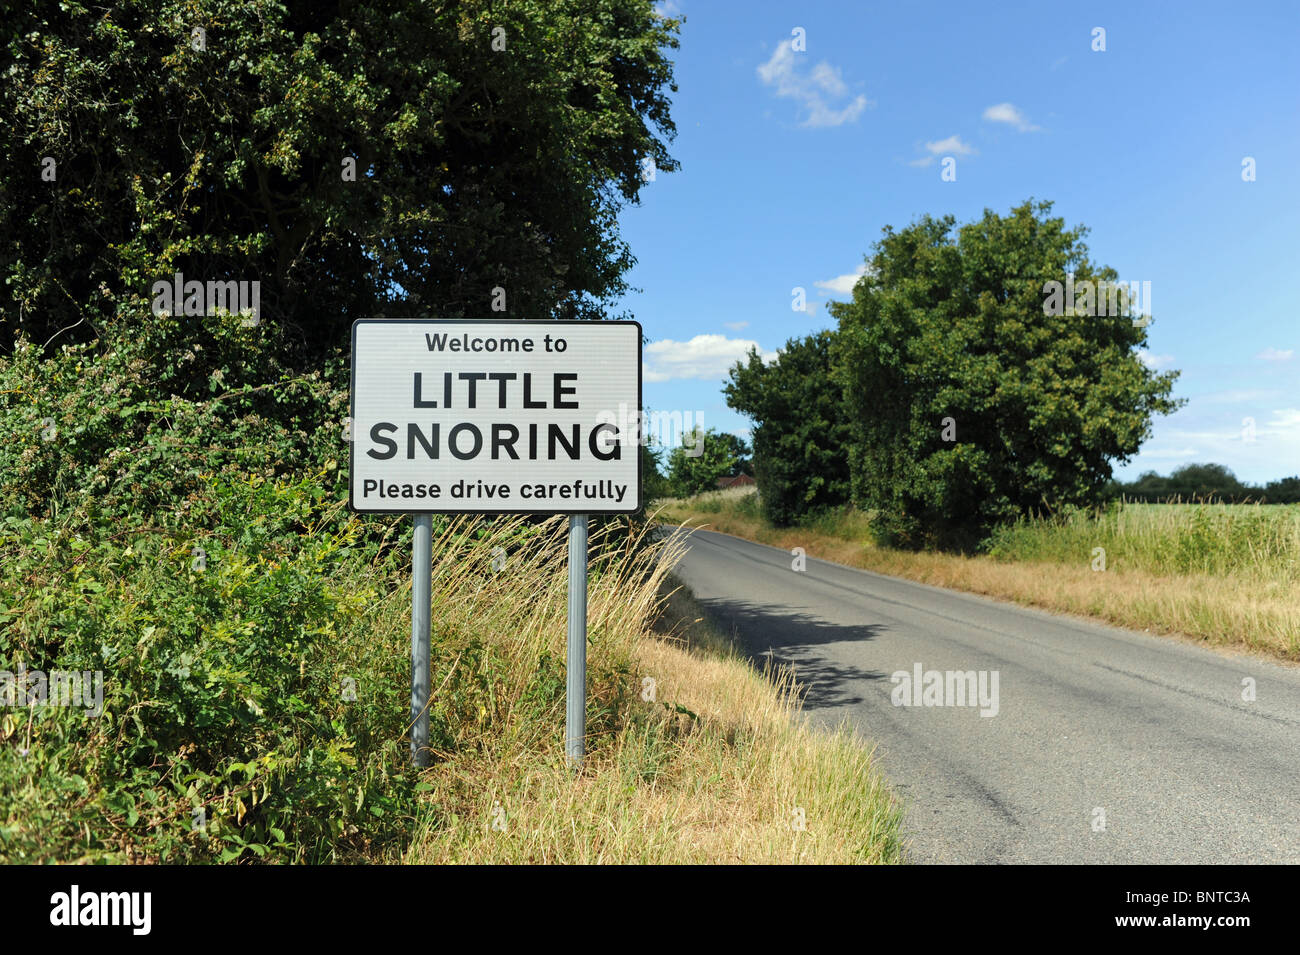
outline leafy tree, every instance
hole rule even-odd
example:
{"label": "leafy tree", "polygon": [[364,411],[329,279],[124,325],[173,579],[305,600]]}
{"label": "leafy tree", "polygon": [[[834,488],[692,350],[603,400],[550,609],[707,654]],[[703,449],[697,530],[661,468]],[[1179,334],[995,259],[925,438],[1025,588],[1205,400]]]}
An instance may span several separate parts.
{"label": "leafy tree", "polygon": [[668,484],[675,495],[684,497],[716,489],[719,478],[741,473],[742,460],[750,453],[749,445],[734,435],[717,433],[713,428],[703,429],[697,427],[683,436],[683,443],[673,449],[669,457]]}
{"label": "leafy tree", "polygon": [[1130,484],[1117,484],[1116,493],[1130,500],[1145,502],[1160,502],[1175,501],[1190,502],[1206,500],[1230,503],[1252,501],[1271,503],[1289,503],[1300,501],[1300,477],[1290,477],[1270,482],[1263,487],[1242,483],[1228,467],[1218,464],[1189,464],[1176,469],[1167,477],[1152,471],[1145,472]]}
{"label": "leafy tree", "polygon": [[1143,502],[1158,502],[1174,496],[1170,479],[1160,475],[1154,471],[1145,471],[1132,483],[1116,482],[1113,496]]}
{"label": "leafy tree", "polygon": [[730,457],[734,461],[723,477],[735,477],[741,475],[753,476],[752,448],[746,441],[734,434],[725,432],[710,436],[709,440],[721,443],[721,453]]}
{"label": "leafy tree", "polygon": [[1263,496],[1265,501],[1269,503],[1300,503],[1300,476],[1291,476],[1270,482],[1265,486]]}
{"label": "leafy tree", "polygon": [[[23,488],[0,497],[29,507],[54,493],[52,482],[123,481],[123,467],[100,468],[114,449],[179,443],[209,447],[239,433],[243,450],[277,442],[264,457],[279,470],[326,463],[279,436],[320,432],[323,455],[341,455],[349,323],[358,317],[483,316],[499,303],[512,318],[599,318],[624,291],[632,257],[617,228],[618,210],[637,201],[650,160],[661,173],[677,168],[665,145],[675,131],[668,109],[678,22],[653,13],[650,0],[472,0],[444,5],[412,0],[356,0],[332,5],[293,0],[41,0],[5,6],[0,32],[0,352],[41,379],[34,389],[0,366],[0,428],[20,438],[0,451],[0,482],[19,474]],[[242,331],[223,316],[156,315],[153,283],[180,272],[186,280],[260,282],[260,325]],[[276,434],[262,439],[239,422],[275,423]],[[40,439],[47,417],[59,428],[59,442]],[[324,375],[311,389],[286,384]],[[36,349],[18,358],[20,341]]]}
{"label": "leafy tree", "polygon": [[[152,281],[180,270],[189,277],[260,279],[263,309],[291,343],[310,353],[339,346],[357,316],[484,315],[501,287],[512,318],[594,317],[626,288],[622,277],[633,260],[616,227],[618,208],[637,199],[646,158],[661,172],[677,168],[660,137],[674,134],[668,103],[676,22],[656,16],[649,0],[505,0],[434,5],[415,0],[321,4],[295,0],[126,0],[100,5],[71,1],[12,5],[1,30],[0,128],[0,318],[8,344],[20,330],[40,343],[57,333],[85,337],[111,319],[120,300],[147,295]],[[42,181],[43,157],[55,160],[56,180]]]}
{"label": "leafy tree", "polygon": [[1230,469],[1220,464],[1189,464],[1175,470],[1171,476],[1170,482],[1175,494],[1187,499],[1216,498],[1225,498],[1229,500],[1239,500],[1248,497],[1253,489],[1241,483]]}
{"label": "leafy tree", "polygon": [[723,387],[729,406],[753,420],[754,469],[764,516],[776,526],[787,526],[819,510],[844,504],[849,500],[850,480],[846,449],[851,437],[841,392],[831,379],[831,332],[827,331],[788,341],[775,360],[766,364],[755,350],[730,370],[730,382]]}
{"label": "leafy tree", "polygon": [[671,488],[668,479],[664,474],[664,447],[654,443],[640,445],[643,499],[647,504],[671,495]]}
{"label": "leafy tree", "polygon": [[851,431],[850,463],[855,501],[878,512],[875,523],[883,540],[901,546],[973,547],[994,524],[1036,508],[1096,504],[1109,479],[1114,461],[1128,461],[1149,434],[1152,415],[1172,412],[1180,403],[1169,397],[1177,372],[1157,374],[1143,364],[1138,351],[1146,344],[1146,325],[1127,315],[1046,314],[1044,284],[1074,272],[1076,282],[1116,281],[1117,273],[1089,262],[1084,229],[1066,230],[1061,218],[1048,218],[1052,204],[1028,201],[1004,217],[986,209],[983,218],[954,231],[955,219],[925,217],[899,232],[886,228],[850,301],[830,306],[840,325],[833,360],[845,394]]}

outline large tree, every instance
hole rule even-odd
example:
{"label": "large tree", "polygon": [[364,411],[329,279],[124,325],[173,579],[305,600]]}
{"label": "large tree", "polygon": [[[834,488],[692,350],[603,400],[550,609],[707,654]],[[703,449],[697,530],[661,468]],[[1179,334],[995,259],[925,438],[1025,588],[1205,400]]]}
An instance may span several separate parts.
{"label": "large tree", "polygon": [[58,333],[64,343],[94,337],[126,307],[148,302],[151,282],[179,271],[202,280],[260,280],[262,310],[285,346],[309,360],[344,343],[350,322],[359,316],[483,316],[504,296],[506,318],[596,317],[623,292],[632,258],[617,229],[616,214],[655,172],[676,168],[663,142],[674,133],[668,102],[677,23],[655,14],[649,0],[343,0],[334,4],[309,0],[35,0],[5,5],[0,48],[0,353],[22,333],[40,345]]}
{"label": "large tree", "polygon": [[1172,412],[1179,404],[1169,397],[1177,372],[1155,373],[1141,359],[1149,319],[1129,314],[1072,314],[1049,306],[1049,282],[1115,282],[1117,273],[1090,263],[1082,229],[1067,230],[1062,219],[1050,217],[1051,204],[1029,201],[1002,217],[991,211],[954,232],[955,219],[925,217],[899,232],[887,227],[849,301],[830,306],[839,323],[835,362],[852,434],[850,457],[855,500],[877,512],[876,525],[885,541],[904,546],[973,547],[994,523],[1034,510],[1095,503],[1111,477],[1112,463],[1128,461],[1149,433],[1152,415]]}
{"label": "large tree", "polygon": [[747,471],[750,448],[746,442],[735,435],[697,427],[683,436],[682,444],[673,448],[669,455],[667,480],[672,493],[680,497],[687,497],[716,489],[719,478],[734,476]]}
{"label": "large tree", "polygon": [[764,516],[777,526],[787,526],[815,512],[846,503],[849,497],[849,472],[846,448],[851,437],[840,390],[831,377],[831,332],[825,331],[787,342],[773,361],[766,362],[752,349],[746,361],[733,366],[724,389],[728,405],[754,421],[753,440],[754,470]]}
{"label": "large tree", "polygon": [[[3,5],[0,34],[0,426],[0,509],[41,511],[68,490],[125,507],[162,507],[202,474],[230,465],[266,473],[327,466],[345,454],[348,328],[359,317],[601,318],[623,292],[632,257],[617,228],[617,214],[658,173],[676,168],[664,145],[675,133],[668,109],[677,22],[654,13],[649,0],[338,0],[31,0]],[[192,282],[259,281],[261,324],[249,329],[225,314],[176,314],[155,306],[153,284],[179,273]]]}

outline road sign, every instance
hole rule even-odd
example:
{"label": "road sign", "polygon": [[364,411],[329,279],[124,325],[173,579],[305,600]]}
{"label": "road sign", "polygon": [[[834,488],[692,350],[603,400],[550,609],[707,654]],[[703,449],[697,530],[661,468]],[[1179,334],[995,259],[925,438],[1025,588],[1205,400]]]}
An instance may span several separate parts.
{"label": "road sign", "polygon": [[352,353],[350,504],[356,511],[412,513],[632,513],[641,505],[640,457],[641,329],[637,322],[582,322],[471,320],[373,320],[359,320],[353,324]]}
{"label": "road sign", "polygon": [[370,320],[353,323],[349,503],[356,511],[413,513],[411,751],[416,766],[429,763],[431,567],[431,513],[570,513],[565,753],[579,767],[585,754],[586,616],[589,513],[632,513],[640,508],[641,328],[636,322],[532,322],[485,320]]}

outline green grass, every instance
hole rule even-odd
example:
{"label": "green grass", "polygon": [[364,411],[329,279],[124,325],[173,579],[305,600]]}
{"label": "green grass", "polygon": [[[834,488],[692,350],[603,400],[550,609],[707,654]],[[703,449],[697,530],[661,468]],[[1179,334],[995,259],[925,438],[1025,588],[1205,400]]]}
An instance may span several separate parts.
{"label": "green grass", "polygon": [[1091,559],[1094,548],[1103,547],[1108,568],[1130,568],[1161,575],[1230,575],[1245,579],[1295,581],[1300,579],[1300,505],[1218,504],[1144,504],[1122,503],[1100,513],[1078,511],[1054,520],[1028,519],[1000,528],[989,541],[988,552],[997,559],[1072,564]]}

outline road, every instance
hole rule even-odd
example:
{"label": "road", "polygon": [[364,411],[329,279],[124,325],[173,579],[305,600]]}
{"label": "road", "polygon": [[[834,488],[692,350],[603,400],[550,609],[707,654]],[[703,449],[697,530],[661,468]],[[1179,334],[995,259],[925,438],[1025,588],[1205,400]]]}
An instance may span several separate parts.
{"label": "road", "polygon": [[[1221,654],[1183,643],[810,559],[800,572],[789,552],[698,529],[676,571],[717,624],[755,657],[793,665],[808,690],[804,708],[814,722],[831,725],[846,721],[878,747],[879,766],[906,803],[910,861],[938,863],[1300,863],[1300,671],[1247,656]],[[969,677],[921,678],[931,691],[906,706],[899,670],[914,676],[918,663],[924,671],[974,671],[991,701],[996,673],[997,706],[959,705]],[[1254,679],[1254,702],[1243,700],[1245,678]]]}

